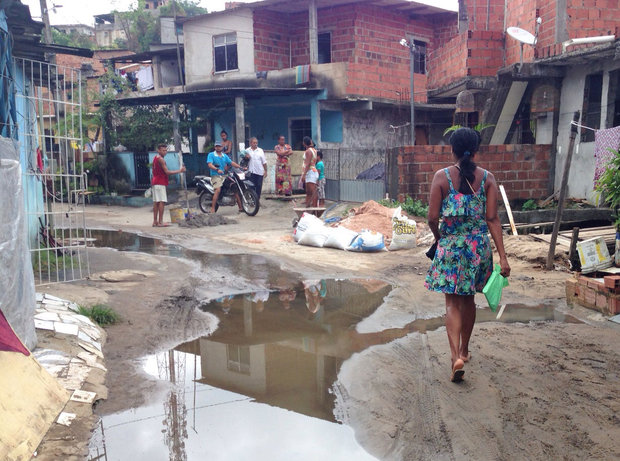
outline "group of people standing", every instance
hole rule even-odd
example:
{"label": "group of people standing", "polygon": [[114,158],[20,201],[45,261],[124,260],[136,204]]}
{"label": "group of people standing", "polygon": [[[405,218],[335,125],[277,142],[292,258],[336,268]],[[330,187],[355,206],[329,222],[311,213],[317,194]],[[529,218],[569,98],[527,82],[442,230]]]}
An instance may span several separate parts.
{"label": "group of people standing", "polygon": [[[306,191],[306,207],[324,206],[325,194],[325,173],[322,152],[317,150],[311,138],[303,137],[303,144],[305,149],[302,172],[298,187]],[[274,150],[277,156],[275,182],[277,195],[284,196],[290,196],[293,191],[293,183],[291,173],[291,156],[293,152],[292,147],[286,143],[285,136],[280,135]],[[264,176],[267,170],[267,164],[264,151],[258,145],[257,137],[251,137],[250,142],[250,147],[240,153],[248,163],[249,178],[254,185],[259,200],[261,195]],[[216,147],[221,146],[221,154],[228,156],[232,149],[232,143],[228,138],[226,131],[221,131],[221,141],[215,142],[215,155],[218,151]],[[211,175],[217,170],[212,169]],[[210,159],[206,160],[210,165]],[[236,167],[237,163],[232,165]]]}

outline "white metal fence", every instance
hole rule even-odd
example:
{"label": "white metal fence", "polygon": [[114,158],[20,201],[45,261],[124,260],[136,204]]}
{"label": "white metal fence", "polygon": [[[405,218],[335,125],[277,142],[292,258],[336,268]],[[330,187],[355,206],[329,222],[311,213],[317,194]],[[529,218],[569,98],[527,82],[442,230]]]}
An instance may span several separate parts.
{"label": "white metal fence", "polygon": [[84,212],[84,200],[87,184],[83,165],[82,142],[82,80],[80,70],[48,63],[18,58],[13,58],[16,94],[16,105],[19,113],[17,131],[22,151],[22,161],[26,161],[24,177],[25,203],[35,280],[37,285],[81,279],[89,276],[89,265],[87,249],[87,234]]}

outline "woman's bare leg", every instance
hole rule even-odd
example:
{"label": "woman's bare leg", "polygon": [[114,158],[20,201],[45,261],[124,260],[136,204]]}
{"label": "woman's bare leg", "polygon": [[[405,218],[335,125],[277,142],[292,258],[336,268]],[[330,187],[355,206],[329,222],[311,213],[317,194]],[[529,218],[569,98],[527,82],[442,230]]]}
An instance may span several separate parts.
{"label": "woman's bare leg", "polygon": [[459,357],[460,349],[460,342],[462,331],[461,296],[452,294],[445,294],[446,306],[446,327],[450,349],[451,355],[451,362],[453,365]]}
{"label": "woman's bare leg", "polygon": [[476,308],[474,298],[474,296],[463,296],[461,302],[461,322],[462,328],[460,346],[460,358],[465,361],[469,361],[469,343],[476,317]]}

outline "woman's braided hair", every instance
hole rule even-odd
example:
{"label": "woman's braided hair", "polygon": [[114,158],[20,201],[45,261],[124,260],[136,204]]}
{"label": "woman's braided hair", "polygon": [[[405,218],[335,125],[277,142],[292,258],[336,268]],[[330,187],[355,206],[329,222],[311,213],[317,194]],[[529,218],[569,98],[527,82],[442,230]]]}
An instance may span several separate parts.
{"label": "woman's braided hair", "polygon": [[469,184],[474,182],[475,177],[474,173],[477,167],[471,158],[478,150],[481,140],[480,133],[470,128],[462,127],[453,132],[450,138],[450,142],[454,154],[458,160],[460,171],[460,179],[459,192],[465,194],[474,194]]}

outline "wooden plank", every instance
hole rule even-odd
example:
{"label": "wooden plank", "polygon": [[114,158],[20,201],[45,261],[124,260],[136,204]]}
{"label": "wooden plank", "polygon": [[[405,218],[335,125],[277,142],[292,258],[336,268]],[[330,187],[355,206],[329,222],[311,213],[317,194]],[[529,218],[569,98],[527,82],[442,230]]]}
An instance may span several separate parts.
{"label": "wooden plank", "polygon": [[517,231],[515,227],[514,220],[509,202],[503,185],[499,185],[499,189],[502,196],[503,200],[509,220],[513,235],[518,235]]}
{"label": "wooden plank", "polygon": [[[550,243],[551,241],[552,236],[549,234],[529,234],[530,236],[531,237],[537,240],[542,241],[546,243]],[[562,236],[557,236],[557,244],[560,246],[565,247],[567,250],[571,248],[570,247],[571,240]]]}

